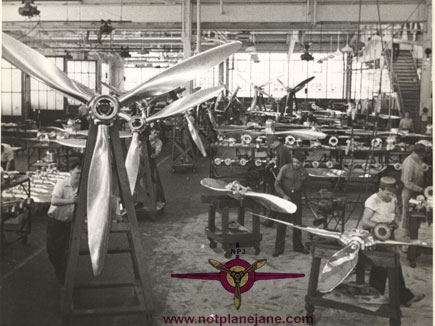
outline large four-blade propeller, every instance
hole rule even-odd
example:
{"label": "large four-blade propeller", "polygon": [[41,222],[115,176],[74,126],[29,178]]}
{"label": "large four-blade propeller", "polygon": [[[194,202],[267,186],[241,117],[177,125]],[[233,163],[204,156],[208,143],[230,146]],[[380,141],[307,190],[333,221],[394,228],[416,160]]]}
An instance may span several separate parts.
{"label": "large four-blade propeller", "polygon": [[[39,80],[67,97],[77,100],[89,106],[94,119],[94,123],[98,125],[96,143],[89,172],[87,196],[88,241],[91,254],[92,267],[95,275],[99,275],[102,269],[107,245],[108,234],[110,226],[110,201],[112,180],[111,149],[109,142],[109,126],[118,115],[120,105],[137,97],[144,98],[166,93],[181,85],[190,81],[224,60],[230,55],[236,52],[241,46],[241,42],[231,42],[199,54],[175,65],[130,91],[116,97],[98,94],[82,84],[71,79],[40,53],[3,32],[2,49],[2,55],[4,59],[31,76]],[[162,114],[155,116],[151,120],[156,120],[175,114],[172,110],[167,110]]]}

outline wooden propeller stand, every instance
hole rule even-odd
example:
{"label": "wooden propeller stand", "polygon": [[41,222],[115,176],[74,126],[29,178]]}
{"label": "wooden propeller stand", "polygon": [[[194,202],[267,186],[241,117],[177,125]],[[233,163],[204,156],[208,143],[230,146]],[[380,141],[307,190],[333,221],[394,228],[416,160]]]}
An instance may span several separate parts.
{"label": "wooden propeller stand", "polygon": [[175,172],[179,169],[191,169],[195,172],[197,164],[197,159],[194,146],[190,138],[190,134],[188,129],[187,124],[184,120],[174,125],[173,129],[172,156],[172,171]]}
{"label": "wooden propeller stand", "polygon": [[[108,256],[124,254],[130,255],[133,268],[133,275],[130,280],[120,280],[113,283],[113,278],[127,273],[110,273],[110,269],[119,268],[110,263],[109,256],[106,260],[106,265],[102,275],[95,278],[91,276],[93,280],[84,284],[76,284],[80,278],[77,274],[86,270],[92,270],[87,266],[79,266],[79,256],[84,255],[90,256],[88,248],[80,248],[84,227],[87,209],[87,190],[89,171],[96,142],[97,134],[97,126],[91,122],[83,165],[79,189],[78,201],[73,222],[65,280],[61,296],[61,308],[63,317],[67,319],[80,316],[99,315],[142,314],[150,322],[154,308],[154,300],[151,285],[145,264],[146,260],[143,249],[137,219],[131,194],[129,187],[124,157],[119,136],[119,122],[115,121],[109,131],[114,164],[115,180],[119,186],[120,196],[127,213],[126,219],[119,223],[112,223],[109,238]],[[113,297],[120,299],[118,295],[113,295],[114,291],[120,292],[126,288],[129,294],[133,293],[134,300],[126,299],[119,304],[111,302],[110,306],[86,308],[82,307],[83,303],[76,299],[84,290],[89,294],[93,291],[98,291],[99,295],[96,299],[105,298],[104,291],[111,291]],[[110,248],[110,243],[115,241],[115,237],[127,236],[128,248],[114,249]],[[125,302],[134,302],[134,304],[126,306]],[[111,277],[110,282],[106,280],[109,273]]]}

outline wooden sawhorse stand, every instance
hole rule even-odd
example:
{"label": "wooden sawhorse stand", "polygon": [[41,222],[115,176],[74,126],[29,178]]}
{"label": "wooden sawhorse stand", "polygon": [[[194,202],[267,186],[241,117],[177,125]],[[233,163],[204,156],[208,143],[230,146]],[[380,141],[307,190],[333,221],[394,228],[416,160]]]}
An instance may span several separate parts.
{"label": "wooden sawhorse stand", "polygon": [[[78,202],[75,214],[70,242],[70,247],[64,285],[62,289],[61,300],[61,309],[65,322],[73,317],[99,315],[140,314],[144,316],[149,325],[154,309],[154,303],[151,285],[145,264],[146,261],[142,245],[140,233],[125,167],[125,159],[123,155],[119,134],[119,122],[114,120],[114,124],[109,131],[115,170],[114,176],[119,186],[121,200],[127,212],[127,219],[121,223],[112,223],[108,244],[114,233],[123,233],[127,234],[128,248],[114,249],[109,249],[107,254],[115,254],[130,253],[133,265],[134,279],[116,283],[111,282],[95,281],[89,283],[75,286],[79,255],[89,255],[89,249],[81,250],[80,246],[87,209],[87,186],[90,166],[97,136],[97,126],[92,123],[90,127],[79,188]],[[92,289],[97,290],[126,288],[125,287],[133,288],[135,305],[125,306],[115,306],[92,308],[82,308],[74,304],[74,296],[78,290],[82,291]],[[105,270],[109,267],[107,263]]]}
{"label": "wooden sawhorse stand", "polygon": [[184,120],[173,127],[172,164],[172,172],[176,172],[178,168],[191,168],[195,172],[197,164],[197,159],[194,147],[192,143],[188,129]]}
{"label": "wooden sawhorse stand", "polygon": [[[236,248],[236,244],[238,243],[240,248],[253,247],[255,250],[255,255],[260,254],[260,248],[259,246],[262,239],[262,235],[260,232],[259,216],[252,216],[252,221],[253,227],[251,232],[237,232],[229,229],[229,212],[230,208],[237,208],[238,212],[237,222],[241,225],[245,225],[245,207],[253,205],[255,204],[248,199],[238,200],[225,196],[202,196],[200,200],[204,203],[209,203],[208,222],[208,226],[206,229],[206,234],[210,243],[210,248],[217,248],[217,242],[222,244],[226,258],[231,258],[231,249]],[[216,216],[216,212],[221,213],[221,228],[217,227],[215,223]]]}
{"label": "wooden sawhorse stand", "polygon": [[378,310],[374,312],[360,307],[337,301],[322,298],[323,294],[317,291],[318,282],[320,270],[321,259],[328,259],[336,252],[342,248],[341,246],[326,244],[321,244],[317,243],[312,245],[311,253],[313,258],[311,268],[308,290],[307,294],[305,298],[307,315],[312,316],[314,321],[314,314],[315,306],[320,306],[365,314],[374,315],[389,318],[390,326],[400,326],[401,322],[400,320],[401,316],[399,297],[399,280],[400,258],[398,253],[387,251],[360,251],[358,263],[356,267],[356,282],[360,284],[364,284],[364,272],[366,260],[369,259],[375,265],[388,268],[388,276],[389,304],[383,306]]}

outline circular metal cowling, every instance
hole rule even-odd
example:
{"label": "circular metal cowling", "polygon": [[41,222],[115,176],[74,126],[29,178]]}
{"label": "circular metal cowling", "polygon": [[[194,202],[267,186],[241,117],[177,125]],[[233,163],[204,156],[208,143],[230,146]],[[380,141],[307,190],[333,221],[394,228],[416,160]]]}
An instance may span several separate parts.
{"label": "circular metal cowling", "polygon": [[113,120],[117,115],[119,110],[119,106],[118,102],[114,97],[107,95],[100,95],[92,101],[91,106],[91,112],[93,117],[100,120],[104,121]]}

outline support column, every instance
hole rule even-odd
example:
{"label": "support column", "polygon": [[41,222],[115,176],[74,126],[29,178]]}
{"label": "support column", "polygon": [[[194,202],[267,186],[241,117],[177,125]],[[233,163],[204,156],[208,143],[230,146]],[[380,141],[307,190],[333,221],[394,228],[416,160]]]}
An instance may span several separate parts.
{"label": "support column", "polygon": [[348,103],[351,99],[352,95],[351,93],[352,89],[352,54],[350,53],[345,53],[344,55],[346,59],[346,99]]}
{"label": "support column", "polygon": [[[432,100],[431,96],[432,92],[432,61],[433,53],[430,54],[428,58],[425,52],[426,49],[432,49],[432,0],[427,0],[426,3],[428,17],[426,25],[424,30],[423,49],[422,69],[421,74],[420,107],[419,111],[421,116],[422,110],[426,107],[429,111],[429,116],[433,116],[432,111]],[[420,132],[425,132],[425,130],[420,130]]]}
{"label": "support column", "polygon": [[23,93],[22,100],[22,114],[21,116],[23,120],[25,120],[29,119],[31,108],[31,80],[30,76],[24,73],[22,73],[22,95]]}
{"label": "support column", "polygon": [[[183,45],[183,59],[185,60],[192,56],[191,41],[192,43],[192,7],[191,0],[184,0],[183,5],[183,18],[182,25],[183,31],[182,29]],[[191,94],[193,86],[193,82],[190,82],[185,85],[186,90],[186,94]]]}
{"label": "support column", "polygon": [[124,60],[117,56],[111,56],[109,60],[109,84],[113,86],[122,91],[124,91],[124,81],[125,83],[124,74]]}

